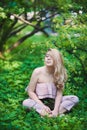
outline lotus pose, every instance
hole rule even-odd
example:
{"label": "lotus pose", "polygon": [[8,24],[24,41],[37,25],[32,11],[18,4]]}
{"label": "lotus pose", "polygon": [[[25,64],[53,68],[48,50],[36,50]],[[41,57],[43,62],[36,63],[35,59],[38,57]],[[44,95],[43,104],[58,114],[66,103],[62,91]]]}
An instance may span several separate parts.
{"label": "lotus pose", "polygon": [[41,67],[36,68],[33,72],[28,87],[27,91],[28,91],[29,98],[24,100],[23,102],[23,106],[28,107],[26,108],[32,109],[32,108],[36,110],[41,116],[46,116],[46,115],[50,117],[55,117],[66,112],[71,110],[73,106],[75,106],[79,101],[78,97],[74,95],[69,95],[63,96],[63,92],[65,83],[67,79],[67,75],[66,70],[64,66],[63,59],[61,53],[56,49],[49,49],[46,54],[45,56],[44,63],[45,65]]}

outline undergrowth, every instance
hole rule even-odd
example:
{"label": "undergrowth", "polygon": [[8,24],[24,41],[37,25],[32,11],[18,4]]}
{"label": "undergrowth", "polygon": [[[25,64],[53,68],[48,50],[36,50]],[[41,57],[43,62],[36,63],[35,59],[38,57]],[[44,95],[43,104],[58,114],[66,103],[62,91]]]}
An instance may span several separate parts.
{"label": "undergrowth", "polygon": [[44,42],[42,43],[34,44],[36,43],[28,44],[29,43],[23,45],[17,49],[13,51],[9,54],[5,54],[5,60],[1,60],[0,58],[0,129],[3,130],[50,130],[86,130],[87,128],[87,102],[86,96],[87,88],[84,86],[75,86],[74,82],[70,83],[71,82],[67,82],[65,89],[65,94],[75,94],[79,97],[80,101],[78,105],[77,106],[73,108],[71,112],[60,117],[52,118],[45,117],[43,118],[34,111],[36,110],[27,111],[24,107],[23,109],[22,103],[24,99],[28,98],[28,96],[26,92],[25,93],[25,89],[29,82],[31,74],[34,68],[38,67],[43,65],[43,60],[46,50],[50,47],[54,47],[54,46],[49,44],[49,43],[44,44]]}

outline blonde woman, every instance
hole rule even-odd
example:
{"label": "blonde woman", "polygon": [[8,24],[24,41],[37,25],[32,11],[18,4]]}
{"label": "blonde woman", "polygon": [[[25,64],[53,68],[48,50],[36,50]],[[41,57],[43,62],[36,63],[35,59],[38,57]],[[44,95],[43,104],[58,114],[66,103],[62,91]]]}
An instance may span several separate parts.
{"label": "blonde woman", "polygon": [[44,61],[45,65],[41,67],[35,69],[32,74],[29,85],[28,86],[28,92],[29,98],[23,101],[23,106],[24,106],[30,109],[32,108],[36,110],[41,116],[46,116],[46,115],[50,117],[55,117],[66,112],[71,110],[71,108],[77,104],[79,100],[77,96],[73,95],[63,96],[64,85],[67,79],[67,75],[66,70],[64,66],[63,59],[61,53],[56,49],[49,49],[46,54],[45,57]]}

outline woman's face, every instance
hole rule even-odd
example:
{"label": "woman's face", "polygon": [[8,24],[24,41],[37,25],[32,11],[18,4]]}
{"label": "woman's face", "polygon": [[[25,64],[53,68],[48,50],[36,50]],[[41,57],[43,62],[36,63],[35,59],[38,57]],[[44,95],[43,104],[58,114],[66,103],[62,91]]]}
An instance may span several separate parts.
{"label": "woman's face", "polygon": [[51,66],[55,65],[54,64],[53,58],[51,53],[52,52],[48,51],[45,56],[45,65],[50,67]]}

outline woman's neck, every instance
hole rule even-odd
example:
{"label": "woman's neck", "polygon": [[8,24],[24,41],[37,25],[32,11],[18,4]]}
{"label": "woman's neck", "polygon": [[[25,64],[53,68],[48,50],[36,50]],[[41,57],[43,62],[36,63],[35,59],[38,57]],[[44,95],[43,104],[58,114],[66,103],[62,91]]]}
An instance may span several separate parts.
{"label": "woman's neck", "polygon": [[45,69],[47,73],[52,74],[54,73],[54,67],[51,67],[45,66]]}

